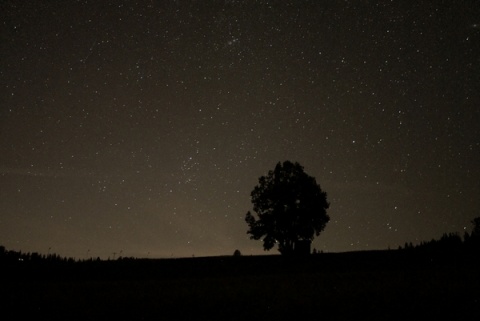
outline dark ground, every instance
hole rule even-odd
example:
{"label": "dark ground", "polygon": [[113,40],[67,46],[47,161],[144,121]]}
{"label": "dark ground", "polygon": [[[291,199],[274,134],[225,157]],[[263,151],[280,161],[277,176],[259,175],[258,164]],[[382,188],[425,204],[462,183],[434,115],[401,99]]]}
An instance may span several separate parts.
{"label": "dark ground", "polygon": [[480,316],[480,256],[471,252],[451,252],[447,253],[397,250],[391,251],[359,252],[317,255],[303,258],[290,259],[278,256],[223,257],[154,260],[132,259],[92,262],[19,262],[1,263],[0,320],[16,320],[31,317],[47,320],[180,320],[299,320],[305,318],[312,320],[350,320],[354,319],[385,320],[460,320],[466,318],[473,320]]}

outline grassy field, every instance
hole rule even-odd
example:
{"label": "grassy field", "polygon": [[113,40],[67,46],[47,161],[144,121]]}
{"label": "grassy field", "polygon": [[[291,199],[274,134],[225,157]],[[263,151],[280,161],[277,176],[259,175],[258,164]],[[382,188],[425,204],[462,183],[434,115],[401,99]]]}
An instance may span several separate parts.
{"label": "grassy field", "polygon": [[400,251],[378,251],[318,255],[304,258],[290,259],[278,256],[224,257],[153,260],[125,260],[55,264],[8,264],[3,266],[0,305],[4,321],[19,319],[23,316],[54,320],[103,320],[108,319],[135,320],[169,320],[174,319],[203,320],[288,320],[303,318],[314,320],[351,320],[355,318],[382,320],[471,319],[480,316],[480,260],[471,253],[431,253]]}

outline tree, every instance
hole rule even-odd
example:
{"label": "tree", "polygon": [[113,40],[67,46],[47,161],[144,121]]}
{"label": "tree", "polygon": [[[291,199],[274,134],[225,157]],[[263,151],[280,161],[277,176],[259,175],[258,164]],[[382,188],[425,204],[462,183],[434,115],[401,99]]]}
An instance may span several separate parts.
{"label": "tree", "polygon": [[475,217],[471,222],[473,226],[473,229],[471,235],[472,236],[480,237],[480,217]]}
{"label": "tree", "polygon": [[310,244],[314,237],[319,235],[329,221],[329,217],[326,212],[329,207],[327,200],[327,194],[321,190],[314,177],[307,175],[301,165],[295,162],[286,161],[282,163],[278,163],[273,171],[269,171],[267,175],[259,177],[259,183],[251,193],[251,200],[258,219],[249,211],[246,215],[245,220],[249,226],[248,233],[251,239],[258,240],[262,239],[264,250],[271,250],[277,243],[279,252],[284,255],[297,254],[301,249],[305,249],[305,243]]}
{"label": "tree", "polygon": [[[465,243],[469,246],[473,248],[480,249],[480,217],[475,217],[471,222],[473,226],[472,232],[471,233],[468,238],[466,237],[465,238]],[[467,234],[469,233],[465,233],[466,234],[465,236],[469,235]]]}

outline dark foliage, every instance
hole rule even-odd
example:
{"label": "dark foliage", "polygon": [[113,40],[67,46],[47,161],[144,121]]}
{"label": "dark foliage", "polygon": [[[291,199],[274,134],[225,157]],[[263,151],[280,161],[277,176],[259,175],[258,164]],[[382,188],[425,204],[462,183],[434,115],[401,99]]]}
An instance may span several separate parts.
{"label": "dark foliage", "polygon": [[258,240],[262,239],[264,249],[269,250],[277,244],[280,253],[288,255],[297,254],[301,250],[309,252],[309,245],[314,237],[319,235],[329,221],[329,217],[326,212],[329,206],[326,193],[321,190],[314,177],[307,175],[300,164],[286,161],[282,164],[279,162],[273,171],[269,171],[267,175],[259,178],[259,183],[250,194],[254,212],[258,215],[257,220],[249,210],[245,219],[249,227],[248,233],[252,239]]}
{"label": "dark foliage", "polygon": [[472,232],[469,235],[466,231],[464,237],[464,242],[466,246],[470,249],[476,250],[479,255],[480,255],[480,217],[478,217],[474,219],[471,222],[473,226]]}
{"label": "dark foliage", "polygon": [[22,262],[26,263],[30,262],[39,263],[72,263],[76,261],[72,258],[61,257],[60,255],[54,253],[45,255],[44,254],[40,254],[36,252],[28,253],[23,253],[20,251],[6,250],[5,246],[0,246],[0,262],[5,263],[15,263]]}
{"label": "dark foliage", "polygon": [[[472,220],[473,228],[471,233],[465,232],[463,238],[457,233],[444,233],[441,238],[437,240],[433,239],[427,242],[422,242],[416,246],[411,243],[413,242],[405,243],[403,250],[417,250],[428,251],[445,252],[460,251],[477,252],[477,254],[480,254],[480,217],[479,217]],[[402,250],[402,247],[398,248]]]}

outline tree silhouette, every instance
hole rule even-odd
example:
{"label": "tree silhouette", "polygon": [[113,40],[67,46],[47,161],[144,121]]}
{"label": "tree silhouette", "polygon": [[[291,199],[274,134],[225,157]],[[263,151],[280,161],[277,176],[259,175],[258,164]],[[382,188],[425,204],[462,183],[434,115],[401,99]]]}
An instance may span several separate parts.
{"label": "tree silhouette", "polygon": [[464,238],[465,242],[469,247],[477,249],[477,250],[480,249],[480,217],[475,217],[471,222],[473,226],[473,228],[471,234],[465,233],[465,237]]}
{"label": "tree silhouette", "polygon": [[480,237],[480,217],[475,217],[471,222],[473,226],[472,235],[473,236],[475,236]]}
{"label": "tree silhouette", "polygon": [[300,164],[286,161],[282,163],[278,163],[273,171],[269,171],[267,175],[259,177],[259,183],[251,193],[251,200],[258,219],[254,217],[250,211],[246,215],[245,219],[250,228],[246,233],[251,235],[251,239],[258,240],[262,239],[264,250],[270,250],[277,243],[279,252],[284,255],[298,254],[301,250],[305,251],[305,244],[308,243],[308,253],[310,244],[314,237],[319,235],[329,221],[329,217],[326,212],[329,206],[326,193],[321,190],[314,177],[307,175]]}

